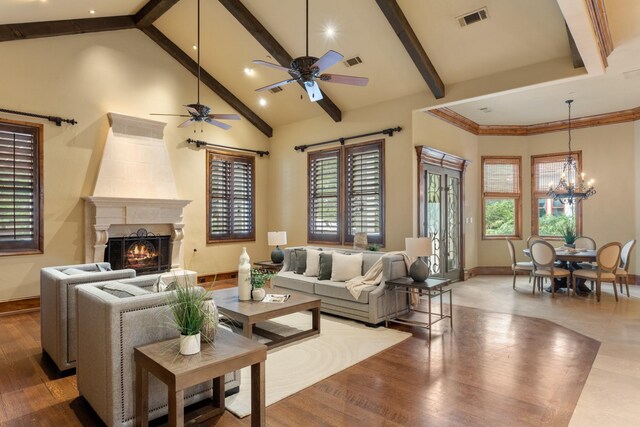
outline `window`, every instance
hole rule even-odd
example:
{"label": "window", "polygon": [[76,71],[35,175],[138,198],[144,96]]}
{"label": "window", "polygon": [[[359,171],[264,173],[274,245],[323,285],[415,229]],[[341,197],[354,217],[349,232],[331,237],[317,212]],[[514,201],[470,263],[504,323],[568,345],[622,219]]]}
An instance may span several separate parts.
{"label": "window", "polygon": [[332,243],[341,244],[353,242],[355,234],[359,232],[366,232],[369,243],[384,245],[384,150],[383,140],[308,153],[309,171],[309,210],[308,241],[318,243]]}
{"label": "window", "polygon": [[43,252],[43,213],[42,162],[43,158],[42,125],[0,120],[0,255],[34,254]]}
{"label": "window", "polygon": [[[557,185],[563,171],[563,165],[569,153],[558,153],[548,155],[532,156],[532,234],[537,234],[546,237],[561,237],[563,228],[576,218],[576,230],[579,236],[581,232],[581,211],[579,206],[574,211],[575,205],[563,205],[560,201],[547,197],[550,184]],[[578,164],[579,171],[581,169],[581,152],[573,152]]]}
{"label": "window", "polygon": [[212,243],[228,241],[247,241],[255,239],[255,218],[254,169],[254,158],[250,156],[237,155],[207,150],[208,178],[207,184],[208,228],[207,242]]}
{"label": "window", "polygon": [[521,157],[488,157],[482,156],[482,169],[483,239],[489,239],[509,237],[522,238],[521,225]]}

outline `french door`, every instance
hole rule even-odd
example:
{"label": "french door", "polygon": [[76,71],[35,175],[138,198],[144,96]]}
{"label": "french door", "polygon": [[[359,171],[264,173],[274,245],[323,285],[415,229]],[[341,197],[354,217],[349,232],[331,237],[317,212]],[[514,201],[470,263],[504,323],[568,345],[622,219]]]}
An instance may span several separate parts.
{"label": "french door", "polygon": [[464,256],[463,247],[464,240],[462,222],[463,181],[464,170],[469,161],[426,147],[417,147],[419,156],[420,218],[419,230],[421,236],[429,236],[433,242],[433,254],[430,258],[430,275],[460,281],[463,277]]}

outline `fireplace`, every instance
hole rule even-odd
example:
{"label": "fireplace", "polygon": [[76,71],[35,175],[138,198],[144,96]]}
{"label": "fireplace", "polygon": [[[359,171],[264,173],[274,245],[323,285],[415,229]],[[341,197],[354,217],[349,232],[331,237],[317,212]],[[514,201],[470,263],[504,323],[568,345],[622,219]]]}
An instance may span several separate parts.
{"label": "fireplace", "polygon": [[117,269],[130,268],[136,270],[137,274],[140,275],[165,272],[170,270],[171,265],[170,242],[170,236],[157,236],[141,227],[137,232],[125,237],[110,237],[107,243],[104,257],[105,261],[110,262],[113,269]]}

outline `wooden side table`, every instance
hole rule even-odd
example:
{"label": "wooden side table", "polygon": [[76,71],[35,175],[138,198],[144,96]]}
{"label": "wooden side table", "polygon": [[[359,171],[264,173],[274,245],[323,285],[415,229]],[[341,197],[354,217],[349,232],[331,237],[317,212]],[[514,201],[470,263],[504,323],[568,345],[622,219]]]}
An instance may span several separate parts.
{"label": "wooden side table", "polygon": [[275,273],[279,272],[282,268],[283,267],[283,263],[274,263],[271,261],[256,261],[255,263],[254,261],[254,266],[267,271]]}
{"label": "wooden side table", "polygon": [[184,389],[213,379],[213,400],[217,407],[210,412],[198,417],[199,422],[223,413],[225,409],[224,374],[251,365],[251,426],[265,426],[265,372],[264,367],[267,347],[220,327],[216,336],[214,345],[203,343],[201,352],[191,356],[183,356],[179,354],[179,339],[176,338],[134,348],[134,356],[136,367],[136,426],[148,426],[148,374],[151,373],[168,386],[168,408],[169,426],[184,426]]}

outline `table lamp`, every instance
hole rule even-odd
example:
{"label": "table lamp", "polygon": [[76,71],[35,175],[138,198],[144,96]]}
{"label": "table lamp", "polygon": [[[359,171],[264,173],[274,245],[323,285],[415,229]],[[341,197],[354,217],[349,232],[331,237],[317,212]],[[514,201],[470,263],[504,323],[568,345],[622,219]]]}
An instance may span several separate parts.
{"label": "table lamp", "polygon": [[282,250],[278,245],[283,245],[287,244],[287,238],[286,231],[276,231],[272,232],[268,232],[268,246],[277,246],[271,253],[271,259],[274,264],[281,264],[284,259],[284,254]]}
{"label": "table lamp", "polygon": [[411,257],[416,259],[410,267],[409,274],[412,279],[417,282],[423,282],[429,277],[429,267],[420,257],[432,256],[432,242],[431,238],[425,237],[419,237],[417,238],[405,238],[405,245],[407,254]]}

